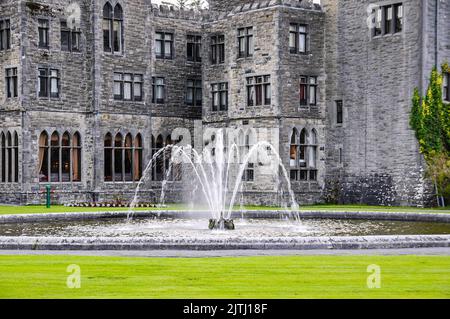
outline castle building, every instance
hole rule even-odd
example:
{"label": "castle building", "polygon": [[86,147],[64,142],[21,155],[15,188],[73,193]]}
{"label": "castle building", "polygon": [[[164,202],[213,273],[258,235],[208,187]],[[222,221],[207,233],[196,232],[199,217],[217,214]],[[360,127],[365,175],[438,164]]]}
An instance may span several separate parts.
{"label": "castle building", "polygon": [[[152,4],[151,0],[0,0],[0,203],[23,204],[44,203],[45,187],[50,184],[54,202],[124,200],[131,198],[147,164],[155,153],[166,145],[183,142],[197,147],[205,142],[194,134],[196,127],[236,129],[238,145],[244,149],[262,139],[276,145],[299,203],[337,202],[394,205],[423,205],[429,203],[434,191],[424,177],[425,164],[409,122],[413,90],[417,86],[424,94],[432,67],[450,61],[450,2],[445,0],[322,0],[320,5],[307,0],[209,0],[209,9],[196,11]],[[276,204],[280,196],[278,177],[255,160],[246,167],[242,192],[246,202],[256,204]],[[152,170],[150,182],[141,190],[142,196],[155,200],[167,169],[167,159],[161,159]],[[180,201],[183,181],[171,181],[169,200]],[[444,99],[450,100],[448,73],[444,82]],[[192,137],[173,135],[174,129],[184,128]]]}

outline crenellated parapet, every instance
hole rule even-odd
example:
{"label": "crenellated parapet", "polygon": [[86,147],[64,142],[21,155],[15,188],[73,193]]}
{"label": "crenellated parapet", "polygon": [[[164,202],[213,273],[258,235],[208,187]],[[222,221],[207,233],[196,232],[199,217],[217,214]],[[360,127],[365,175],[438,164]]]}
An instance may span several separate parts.
{"label": "crenellated parapet", "polygon": [[202,22],[221,20],[237,14],[276,7],[287,7],[296,8],[313,11],[322,11],[322,8],[319,4],[315,3],[311,0],[305,0],[301,1],[297,0],[254,0],[252,1],[236,1],[239,3],[232,6],[228,6],[226,10],[216,10],[216,7],[212,6],[211,9],[198,10],[188,9],[181,9],[176,6],[152,4],[152,13],[154,16],[166,18],[188,20],[192,20]]}
{"label": "crenellated parapet", "polygon": [[208,20],[211,14],[209,10],[204,10],[182,9],[175,6],[164,5],[152,4],[151,10],[153,15],[157,17],[176,19],[191,20],[199,21],[200,22]]}

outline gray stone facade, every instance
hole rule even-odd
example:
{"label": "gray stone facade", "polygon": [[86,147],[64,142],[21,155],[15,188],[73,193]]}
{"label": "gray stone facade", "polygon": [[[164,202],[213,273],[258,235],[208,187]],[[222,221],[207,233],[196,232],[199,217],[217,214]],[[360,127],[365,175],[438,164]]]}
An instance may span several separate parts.
{"label": "gray stone facade", "polygon": [[[2,132],[18,132],[18,181],[0,183],[0,203],[44,203],[45,182],[39,179],[39,137],[42,131],[81,135],[81,182],[51,183],[53,200],[60,203],[79,201],[129,200],[134,193],[137,182],[105,182],[104,139],[107,133],[141,135],[143,142],[143,167],[152,158],[152,140],[160,135],[165,139],[177,128],[186,128],[193,135],[195,121],[203,123],[203,127],[228,127],[245,132],[256,128],[256,141],[266,140],[275,145],[289,174],[292,130],[315,132],[317,177],[307,181],[291,181],[299,203],[317,203],[327,201],[396,205],[422,205],[428,203],[432,190],[424,178],[424,162],[409,123],[410,101],[414,87],[426,89],[428,75],[433,65],[450,60],[449,5],[445,0],[403,0],[382,2],[371,0],[322,0],[322,6],[304,0],[210,1],[210,9],[201,12],[181,11],[173,7],[153,5],[150,0],[108,0],[113,7],[118,3],[123,7],[123,47],[121,53],[104,52],[102,21],[104,0],[79,0],[81,37],[79,53],[61,51],[60,21],[66,18],[65,10],[69,2],[61,0],[0,0],[0,19],[10,19],[11,47],[0,51],[0,120]],[[373,38],[367,22],[369,4],[402,3],[404,8],[404,25],[401,33]],[[246,202],[257,204],[280,204],[279,176],[257,164],[253,181],[244,183],[242,196]],[[143,101],[119,101],[114,98],[114,72],[142,74],[143,78]],[[249,107],[247,103],[246,82],[248,77],[270,76],[271,105]],[[38,96],[38,69],[44,67],[60,70],[60,93],[58,98],[44,98]],[[306,108],[299,105],[299,89],[301,76],[317,77],[317,103]],[[307,25],[307,49],[305,54],[289,52],[289,28],[292,23]],[[220,112],[212,111],[211,84],[228,82],[228,110]],[[173,59],[156,59],[155,32],[173,33]],[[254,51],[252,57],[238,58],[238,28],[253,27]],[[203,107],[186,106],[186,82],[192,79],[202,79]],[[202,35],[202,63],[187,61],[186,39],[188,35]],[[221,64],[211,64],[211,35],[225,35],[225,61]],[[18,68],[18,97],[6,97],[6,72],[7,68]],[[165,104],[153,102],[152,77],[165,77]],[[49,48],[41,49],[38,44],[38,19],[49,19]],[[141,195],[153,202],[159,195],[161,182],[146,183]],[[171,182],[168,201],[181,201],[183,182]],[[336,100],[343,100],[344,122],[336,125]],[[191,140],[197,149],[202,140]]]}

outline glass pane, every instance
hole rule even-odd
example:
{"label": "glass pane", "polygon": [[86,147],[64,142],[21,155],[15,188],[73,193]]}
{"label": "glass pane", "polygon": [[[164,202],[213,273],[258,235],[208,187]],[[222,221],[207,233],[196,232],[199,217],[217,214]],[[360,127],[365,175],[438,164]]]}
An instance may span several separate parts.
{"label": "glass pane", "polygon": [[129,100],[131,100],[131,88],[132,84],[130,82],[126,82],[125,84],[124,82],[124,99]]}
{"label": "glass pane", "polygon": [[299,51],[302,52],[306,52],[306,35],[304,34],[300,34],[299,37]]}

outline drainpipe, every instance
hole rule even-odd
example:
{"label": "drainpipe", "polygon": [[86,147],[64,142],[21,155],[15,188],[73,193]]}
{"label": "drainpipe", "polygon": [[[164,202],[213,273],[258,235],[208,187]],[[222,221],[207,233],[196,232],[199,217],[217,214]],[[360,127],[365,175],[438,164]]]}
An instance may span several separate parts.
{"label": "drainpipe", "polygon": [[438,28],[438,22],[439,4],[439,0],[435,0],[435,39],[435,63],[437,69],[438,67]]}

